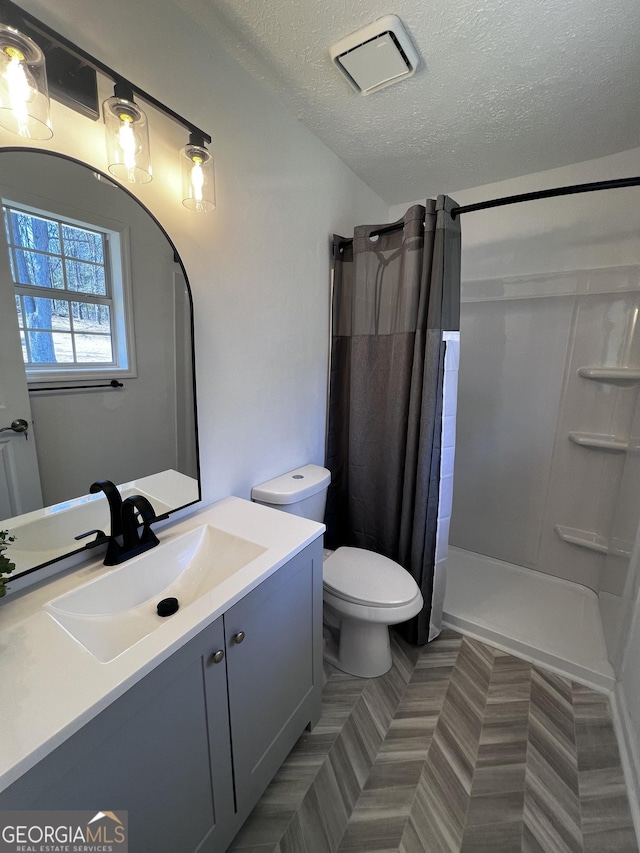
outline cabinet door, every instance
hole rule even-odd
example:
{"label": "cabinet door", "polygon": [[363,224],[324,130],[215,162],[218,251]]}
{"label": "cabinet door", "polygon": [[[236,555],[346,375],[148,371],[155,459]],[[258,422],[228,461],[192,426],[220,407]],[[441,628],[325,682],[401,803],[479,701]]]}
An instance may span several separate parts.
{"label": "cabinet door", "polygon": [[[321,548],[320,539],[299,554],[230,609],[224,616],[227,651],[227,672],[237,812],[245,816],[257,800],[305,727],[318,721],[321,692]],[[241,643],[237,642],[239,632],[245,633]]]}
{"label": "cabinet door", "polygon": [[[225,831],[225,821],[233,818],[232,782],[230,762],[225,665],[211,665],[211,653],[224,648],[223,624],[221,618],[158,667],[0,795],[1,809],[67,809],[128,811],[130,850],[158,853],[191,853],[204,843],[207,849],[217,849],[217,838]],[[213,761],[209,760],[209,713],[215,721],[216,739]],[[204,669],[207,673],[209,706],[204,709]]]}

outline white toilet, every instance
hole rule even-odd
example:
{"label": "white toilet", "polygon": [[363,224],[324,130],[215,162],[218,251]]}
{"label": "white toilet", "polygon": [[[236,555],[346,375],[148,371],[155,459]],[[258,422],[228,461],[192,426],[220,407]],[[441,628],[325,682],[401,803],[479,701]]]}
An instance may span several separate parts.
{"label": "white toilet", "polygon": [[[339,548],[325,559],[323,566],[323,585],[325,640],[324,658],[342,671],[361,677],[374,677],[386,673],[392,665],[388,627],[414,617],[423,607],[422,595],[413,577],[401,566],[388,558],[367,550],[345,546]],[[251,495],[255,502],[318,521],[323,522],[330,472],[325,468],[310,464],[282,475],[253,488]]]}

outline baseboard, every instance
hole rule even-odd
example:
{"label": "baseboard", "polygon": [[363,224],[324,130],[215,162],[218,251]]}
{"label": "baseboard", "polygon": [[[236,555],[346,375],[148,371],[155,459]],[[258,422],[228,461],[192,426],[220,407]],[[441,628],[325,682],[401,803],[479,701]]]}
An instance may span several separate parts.
{"label": "baseboard", "polygon": [[624,772],[635,831],[640,844],[640,742],[632,724],[623,689],[621,683],[616,683],[611,698],[611,704],[614,727],[619,747],[622,767]]}

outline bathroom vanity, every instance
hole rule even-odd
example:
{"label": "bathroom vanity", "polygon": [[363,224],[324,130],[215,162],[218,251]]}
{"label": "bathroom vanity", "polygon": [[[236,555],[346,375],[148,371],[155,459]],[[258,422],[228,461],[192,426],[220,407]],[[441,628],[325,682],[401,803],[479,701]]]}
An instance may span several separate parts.
{"label": "bathroom vanity", "polygon": [[[159,565],[171,544],[205,524],[231,537],[243,537],[259,546],[259,554],[197,596],[172,616],[162,621],[129,648],[105,663],[61,626],[46,609],[48,602],[89,583],[100,584],[108,571],[93,564],[25,591],[0,609],[7,628],[0,628],[2,693],[0,712],[16,732],[2,752],[0,809],[67,809],[128,811],[130,850],[174,853],[225,850],[301,733],[319,719],[322,683],[322,525],[232,497],[163,531],[160,546],[151,551]],[[116,570],[136,572],[136,557]]]}

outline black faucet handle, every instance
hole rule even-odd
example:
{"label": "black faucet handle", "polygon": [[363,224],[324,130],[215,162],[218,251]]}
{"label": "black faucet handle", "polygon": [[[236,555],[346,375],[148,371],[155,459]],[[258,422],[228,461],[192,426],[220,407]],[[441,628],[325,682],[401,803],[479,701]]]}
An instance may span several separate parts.
{"label": "black faucet handle", "polygon": [[149,500],[144,495],[133,495],[123,500],[123,508],[128,505],[134,507],[133,511],[134,515],[140,516],[142,520],[141,523],[146,526],[156,522],[168,519],[171,513],[166,512],[159,515],[155,515],[155,509]]}
{"label": "black faucet handle", "polygon": [[86,544],[84,547],[88,549],[109,542],[109,537],[100,529],[93,529],[75,536],[75,540],[81,540],[93,534],[96,534],[96,538],[91,542]]}
{"label": "black faucet handle", "polygon": [[134,516],[139,515],[142,519],[141,523],[148,524],[156,520],[156,515],[153,506],[149,500],[142,495],[132,495],[124,500],[122,505],[124,514],[130,513]]}
{"label": "black faucet handle", "polygon": [[[160,543],[151,528],[151,524],[158,520],[153,506],[147,498],[141,495],[132,495],[124,500],[122,505],[123,543],[125,547],[130,548],[134,542],[151,546]],[[137,529],[141,524],[143,529],[138,540]]]}

